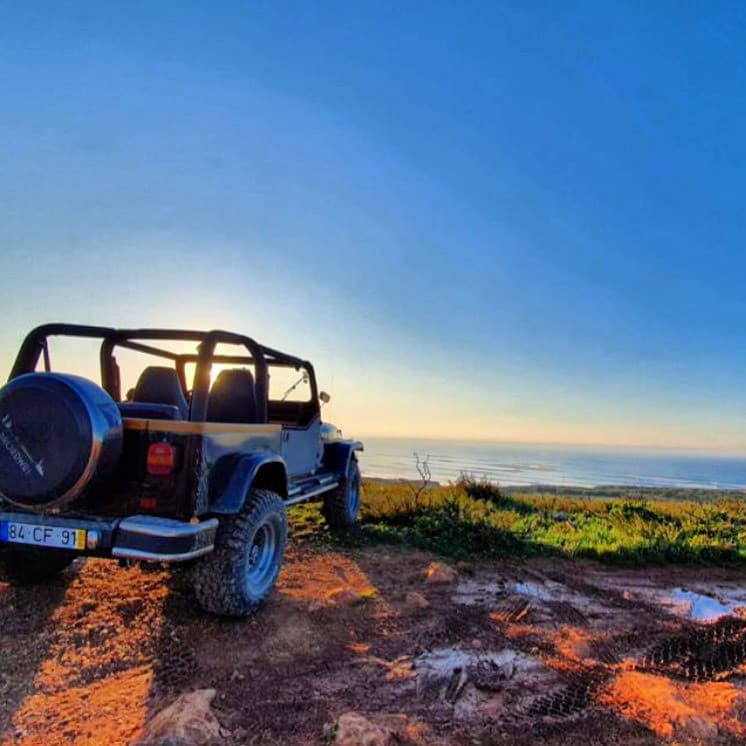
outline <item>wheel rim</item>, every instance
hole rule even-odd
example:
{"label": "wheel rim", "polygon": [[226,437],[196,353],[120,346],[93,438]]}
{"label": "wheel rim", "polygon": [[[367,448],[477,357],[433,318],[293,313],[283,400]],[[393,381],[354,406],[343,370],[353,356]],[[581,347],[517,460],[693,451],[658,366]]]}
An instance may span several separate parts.
{"label": "wheel rim", "polygon": [[276,565],[276,557],[278,549],[278,536],[275,526],[268,522],[260,526],[255,533],[250,544],[248,554],[248,571],[247,576],[250,589],[255,593],[261,593],[267,586],[273,582]]}
{"label": "wheel rim", "polygon": [[350,480],[348,491],[348,507],[350,514],[352,517],[356,516],[359,507],[360,499],[360,488],[359,479],[355,478]]}

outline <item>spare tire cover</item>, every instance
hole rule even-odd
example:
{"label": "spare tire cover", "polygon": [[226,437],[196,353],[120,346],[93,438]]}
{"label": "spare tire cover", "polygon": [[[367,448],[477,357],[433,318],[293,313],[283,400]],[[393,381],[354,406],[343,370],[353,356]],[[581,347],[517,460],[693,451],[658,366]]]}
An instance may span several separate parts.
{"label": "spare tire cover", "polygon": [[122,452],[122,420],[116,404],[104,390],[89,380],[73,375],[54,373],[31,373],[16,377],[0,390],[0,497],[20,506],[38,509],[69,502],[82,493],[86,486],[111,474]]}

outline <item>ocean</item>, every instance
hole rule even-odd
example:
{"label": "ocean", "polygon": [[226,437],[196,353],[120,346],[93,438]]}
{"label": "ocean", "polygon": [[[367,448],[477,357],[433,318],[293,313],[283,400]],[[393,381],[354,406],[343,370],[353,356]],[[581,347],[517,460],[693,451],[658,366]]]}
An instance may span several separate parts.
{"label": "ocean", "polygon": [[742,457],[669,450],[567,446],[371,437],[364,438],[365,452],[359,457],[363,476],[393,478],[417,478],[414,453],[418,453],[421,459],[428,456],[433,480],[443,483],[456,480],[462,472],[503,485],[529,485],[534,484],[583,487],[610,486],[674,487],[724,489],[746,489],[746,456]]}

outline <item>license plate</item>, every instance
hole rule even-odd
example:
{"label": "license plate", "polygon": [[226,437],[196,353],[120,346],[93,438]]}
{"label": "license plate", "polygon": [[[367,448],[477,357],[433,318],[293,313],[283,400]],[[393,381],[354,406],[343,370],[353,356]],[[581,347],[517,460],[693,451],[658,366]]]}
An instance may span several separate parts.
{"label": "license plate", "polygon": [[54,548],[84,550],[86,543],[86,531],[82,529],[77,529],[55,526],[37,525],[6,521],[1,521],[0,526],[0,541]]}

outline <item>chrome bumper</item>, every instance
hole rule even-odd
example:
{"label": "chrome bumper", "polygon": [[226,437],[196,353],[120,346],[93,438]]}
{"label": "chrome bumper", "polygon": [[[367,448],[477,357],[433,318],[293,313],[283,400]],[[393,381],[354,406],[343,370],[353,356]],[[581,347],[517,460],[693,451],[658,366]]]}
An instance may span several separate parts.
{"label": "chrome bumper", "polygon": [[194,523],[188,523],[172,519],[151,516],[137,515],[120,520],[118,525],[112,549],[112,557],[146,561],[169,562],[177,562],[191,560],[213,551],[216,532],[218,527],[218,520],[214,518]]}

